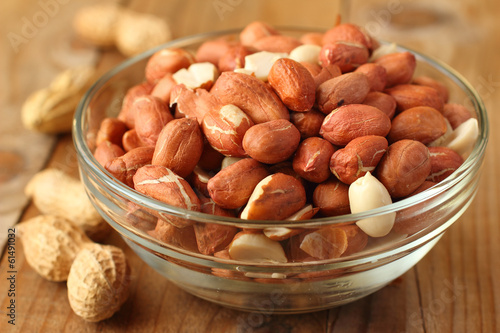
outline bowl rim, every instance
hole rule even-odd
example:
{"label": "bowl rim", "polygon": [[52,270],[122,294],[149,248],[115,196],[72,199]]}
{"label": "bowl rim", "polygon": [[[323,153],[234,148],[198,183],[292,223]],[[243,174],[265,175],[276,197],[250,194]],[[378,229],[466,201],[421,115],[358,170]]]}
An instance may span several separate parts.
{"label": "bowl rim", "polygon": [[[116,75],[138,62],[145,60],[161,49],[172,47],[186,47],[211,38],[238,34],[243,28],[238,28],[200,33],[183,37],[165,43],[124,61],[102,75],[87,91],[81,100],[74,115],[72,135],[80,163],[85,163],[86,168],[95,174],[104,185],[127,200],[160,212],[194,220],[198,222],[215,223],[229,225],[237,225],[242,228],[264,228],[272,226],[303,228],[316,228],[327,225],[334,225],[351,224],[356,221],[369,217],[384,215],[407,208],[433,198],[455,186],[470,173],[475,171],[474,166],[482,163],[488,140],[489,129],[487,112],[483,102],[475,88],[459,73],[448,65],[439,60],[403,46],[396,45],[398,52],[407,51],[412,53],[420,61],[424,61],[453,81],[459,88],[465,92],[477,115],[479,130],[478,138],[470,154],[460,167],[452,174],[434,186],[420,193],[385,206],[359,213],[295,221],[269,220],[243,220],[239,218],[216,216],[200,212],[196,212],[169,205],[147,196],[131,188],[117,180],[97,162],[86,142],[83,125],[86,112],[95,94],[110,80]],[[302,27],[277,26],[278,31],[299,33],[310,32],[324,32],[325,29]],[[391,44],[382,40],[380,44]]]}

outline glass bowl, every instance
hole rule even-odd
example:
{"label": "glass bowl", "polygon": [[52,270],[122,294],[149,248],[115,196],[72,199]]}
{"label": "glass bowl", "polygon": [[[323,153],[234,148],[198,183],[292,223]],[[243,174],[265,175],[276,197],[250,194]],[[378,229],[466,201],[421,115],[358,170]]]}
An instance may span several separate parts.
{"label": "glass bowl", "polygon": [[[204,41],[226,35],[237,37],[239,31],[233,30],[201,34],[172,41],[126,61],[100,78],[85,95],[75,114],[73,136],[78,158],[81,178],[93,203],[102,216],[146,263],[182,289],[201,298],[235,309],[251,311],[270,309],[277,314],[303,313],[325,309],[355,301],[380,289],[410,269],[436,244],[443,234],[463,213],[471,203],[476,192],[488,136],[488,124],[486,111],[478,94],[464,78],[448,66],[416,52],[417,66],[416,74],[428,75],[445,83],[450,88],[450,101],[467,105],[474,112],[479,124],[479,136],[470,154],[458,170],[435,186],[411,197],[380,208],[361,213],[299,221],[250,221],[195,212],[168,205],[145,196],[121,183],[103,168],[93,156],[97,131],[103,118],[118,115],[126,89],[143,81],[146,62],[153,53],[164,47],[179,47],[194,50]],[[210,223],[236,226],[240,228],[261,229],[275,225],[286,227],[309,229],[330,225],[344,225],[369,217],[393,213],[418,222],[422,229],[407,236],[393,232],[383,238],[371,238],[363,251],[344,257],[328,260],[281,263],[253,263],[220,258],[191,251],[174,244],[165,243],[149,235],[147,231],[149,211],[158,215],[169,214],[201,224]],[[285,34],[298,35],[312,30],[288,28],[280,30]],[[408,50],[398,46],[399,51]]]}

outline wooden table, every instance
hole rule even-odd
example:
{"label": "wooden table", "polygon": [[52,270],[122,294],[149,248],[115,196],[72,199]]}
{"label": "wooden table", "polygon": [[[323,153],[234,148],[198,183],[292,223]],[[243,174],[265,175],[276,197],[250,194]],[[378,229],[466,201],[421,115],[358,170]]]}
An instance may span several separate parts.
{"label": "wooden table", "polygon": [[[481,94],[489,111],[491,135],[478,194],[472,205],[427,256],[411,270],[380,291],[357,302],[337,308],[310,314],[281,316],[266,312],[251,314],[227,309],[196,298],[174,286],[146,265],[114,233],[106,242],[125,248],[132,267],[133,283],[130,297],[119,312],[110,319],[97,324],[87,323],[72,313],[68,303],[65,283],[52,283],[41,278],[27,265],[19,239],[15,244],[15,282],[16,326],[8,325],[7,307],[10,303],[8,254],[4,252],[0,265],[0,332],[440,332],[500,332],[500,218],[499,207],[500,177],[498,166],[500,162],[500,116],[496,109],[500,103],[500,63],[497,58],[500,47],[500,2],[484,0],[432,1],[352,0],[344,10],[344,18],[359,23],[376,36],[396,41],[443,60],[463,74]],[[75,10],[90,3],[82,0],[1,1],[0,8],[1,36],[11,33],[22,34],[25,21],[32,22],[48,2],[54,5],[47,20],[16,47],[4,38],[0,47],[0,116],[0,234],[3,247],[10,226],[38,214],[36,208],[27,202],[23,194],[23,187],[33,174],[44,167],[53,166],[76,175],[77,167],[70,135],[50,136],[33,133],[22,128],[19,113],[22,102],[32,91],[46,86],[58,71],[79,63],[97,62],[103,72],[125,59],[114,50],[103,52],[86,46],[76,39],[70,26]],[[134,10],[152,13],[168,20],[175,37],[207,31],[238,27],[257,19],[278,25],[291,25],[327,28],[333,24],[336,12],[336,3],[327,0],[259,1],[240,0],[180,1],[130,0],[123,3]]]}

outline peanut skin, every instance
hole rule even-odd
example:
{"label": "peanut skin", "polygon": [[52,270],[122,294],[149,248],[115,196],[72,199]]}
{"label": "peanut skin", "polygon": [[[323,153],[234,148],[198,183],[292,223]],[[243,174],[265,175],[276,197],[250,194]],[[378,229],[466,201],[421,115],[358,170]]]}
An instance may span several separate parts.
{"label": "peanut skin", "polygon": [[310,137],[301,142],[295,154],[293,161],[293,167],[294,171],[306,180],[316,183],[320,183],[327,180],[331,176],[329,165],[331,157],[335,150],[335,148],[328,141],[318,137]]}
{"label": "peanut skin", "polygon": [[428,148],[419,141],[405,139],[396,142],[390,145],[386,153],[380,162],[377,168],[377,174],[378,178],[385,186],[393,198],[400,198],[408,195],[417,189],[427,178],[431,170],[430,156]]}
{"label": "peanut skin", "polygon": [[238,208],[246,204],[256,185],[269,174],[264,165],[255,160],[250,158],[245,158],[223,169],[210,179],[207,185],[208,190],[213,201],[223,208],[230,209]]}

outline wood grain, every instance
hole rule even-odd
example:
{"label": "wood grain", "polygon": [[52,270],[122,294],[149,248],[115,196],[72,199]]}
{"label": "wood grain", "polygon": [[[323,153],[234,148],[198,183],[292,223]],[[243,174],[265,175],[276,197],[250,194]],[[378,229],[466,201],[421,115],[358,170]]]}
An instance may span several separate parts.
{"label": "wood grain", "polygon": [[[390,39],[441,59],[462,73],[481,94],[489,111],[491,134],[477,196],[467,211],[447,232],[433,250],[408,272],[383,289],[359,301],[326,311],[302,315],[278,316],[267,312],[251,314],[228,309],[194,297],[167,281],[138,258],[115,233],[106,242],[123,247],[130,259],[133,275],[131,296],[118,313],[110,319],[96,324],[87,323],[74,315],[68,304],[65,284],[48,282],[39,277],[26,263],[20,242],[16,239],[16,327],[8,325],[5,314],[8,303],[7,258],[4,252],[0,266],[0,332],[336,332],[500,332],[500,220],[500,186],[498,166],[500,162],[500,115],[495,111],[500,102],[500,63],[497,59],[500,42],[499,2],[464,0],[460,1],[352,0],[342,15],[368,28],[372,22],[379,22],[378,37]],[[89,59],[89,54],[76,43],[68,25],[74,10],[88,2],[73,0],[60,8],[58,14],[17,54],[5,40],[0,47],[0,67],[6,75],[0,76],[0,115],[5,121],[0,122],[0,202],[1,236],[6,237],[6,226],[39,214],[34,206],[27,205],[22,193],[23,185],[34,172],[45,166],[54,166],[75,175],[78,169],[70,135],[55,138],[31,133],[22,129],[18,116],[20,105],[30,92],[47,84],[56,73],[78,59]],[[278,1],[219,0],[229,5],[224,12],[216,11],[217,1],[185,1],[129,0],[126,5],[135,10],[152,13],[165,18],[170,22],[174,36],[179,37],[200,32],[239,27],[253,20],[260,19],[278,25],[294,25],[326,28],[331,25],[337,12],[336,2],[319,0],[303,1]],[[36,0],[5,1],[0,4],[0,18],[3,22],[2,35],[19,30],[22,17],[32,17],[40,6]],[[58,47],[73,56],[56,58],[46,45],[55,38],[70,40],[73,48]],[[124,59],[115,51],[99,54],[99,63],[102,70],[108,69]],[[399,13],[391,12],[386,21],[380,19],[393,3],[401,5]],[[5,166],[20,165],[13,176],[3,177],[9,171]]]}
{"label": "wood grain", "polygon": [[[40,3],[49,3],[49,1],[26,0],[28,1],[7,1],[0,4],[1,35],[6,37],[0,41],[0,69],[2,73],[0,80],[0,159],[0,226],[3,230],[17,222],[23,209],[28,202],[23,192],[23,188],[33,174],[44,166],[56,141],[56,137],[33,132],[26,130],[21,123],[20,112],[23,102],[30,94],[39,89],[45,88],[58,73],[77,64],[89,64],[96,61],[97,50],[71,43],[72,30],[67,28],[75,11],[83,5],[85,1],[73,1],[63,4],[53,1],[54,5],[47,11]],[[0,232],[0,247],[5,246],[6,232]],[[15,158],[15,166],[11,166]]]}

